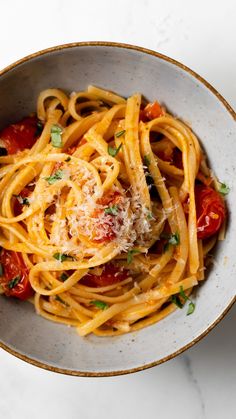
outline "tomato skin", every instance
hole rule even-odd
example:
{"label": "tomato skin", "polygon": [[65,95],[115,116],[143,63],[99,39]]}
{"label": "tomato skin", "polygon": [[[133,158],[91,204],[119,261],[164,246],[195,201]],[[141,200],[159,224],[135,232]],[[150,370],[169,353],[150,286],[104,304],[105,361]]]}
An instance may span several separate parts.
{"label": "tomato skin", "polygon": [[160,105],[157,101],[155,101],[151,103],[148,103],[144,109],[140,110],[140,120],[143,120],[141,121],[146,122],[154,119],[164,115],[164,112]]}
{"label": "tomato skin", "polygon": [[34,144],[38,138],[37,133],[37,125],[38,119],[34,116],[32,117],[27,117],[16,123],[10,125],[3,129],[0,133],[0,140],[4,145],[6,149],[8,154],[14,154],[27,148],[31,148]]}
{"label": "tomato skin", "polygon": [[224,202],[222,198],[219,193],[212,188],[198,183],[195,187],[196,213],[197,215],[197,235],[199,239],[205,239],[210,237],[216,233],[220,228],[226,216],[226,211]]}
{"label": "tomato skin", "polygon": [[128,277],[128,271],[126,270],[121,271],[118,267],[115,267],[114,265],[107,263],[104,267],[103,272],[99,275],[88,274],[79,282],[82,284],[87,286],[96,287],[102,287],[112,285],[116,283],[118,283],[124,280]]}
{"label": "tomato skin", "polygon": [[[13,251],[2,249],[0,256],[0,262],[3,267],[3,275],[0,279],[0,283],[3,289],[4,293],[8,296],[15,297],[21,300],[25,300],[29,298],[29,297],[33,295],[33,290],[31,286],[29,281],[28,276],[29,271],[22,258],[21,254]],[[11,290],[9,287],[9,282],[14,278],[18,276],[21,276],[21,280]]]}

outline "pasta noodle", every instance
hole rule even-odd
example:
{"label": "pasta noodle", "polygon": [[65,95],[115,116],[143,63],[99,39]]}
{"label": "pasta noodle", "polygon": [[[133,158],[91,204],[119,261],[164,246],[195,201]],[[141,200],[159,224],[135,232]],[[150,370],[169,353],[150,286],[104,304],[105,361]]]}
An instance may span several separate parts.
{"label": "pasta noodle", "polygon": [[[207,179],[209,174],[198,140],[188,126],[159,107],[159,114],[151,117],[146,110],[156,108],[145,107],[141,94],[137,93],[127,99],[108,91],[90,85],[87,91],[73,93],[69,96],[59,89],[47,89],[39,94],[37,106],[37,118],[42,124],[42,131],[32,147],[0,157],[0,246],[7,251],[20,253],[27,269],[29,281],[34,293],[33,300],[37,313],[49,320],[77,327],[78,335],[85,336],[92,332],[98,336],[113,336],[137,330],[157,322],[188,301],[191,313],[195,304],[189,298],[192,289],[205,278],[204,266],[208,251],[213,247],[217,239],[216,231],[210,239],[203,240],[198,237],[195,184],[197,179]],[[13,206],[17,198],[21,200],[21,211],[16,213]],[[172,158],[175,151],[181,155],[181,164],[177,163]],[[22,193],[27,189],[27,194],[24,199]]]}

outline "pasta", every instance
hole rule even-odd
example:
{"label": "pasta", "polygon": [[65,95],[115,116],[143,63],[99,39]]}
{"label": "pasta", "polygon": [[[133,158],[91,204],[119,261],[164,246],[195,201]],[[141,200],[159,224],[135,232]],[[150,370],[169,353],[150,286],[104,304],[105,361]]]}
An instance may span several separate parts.
{"label": "pasta", "polygon": [[[225,185],[216,182],[206,164],[206,160],[197,138],[188,126],[164,110],[157,102],[147,105],[139,92],[126,99],[116,94],[90,85],[86,91],[73,93],[69,96],[59,89],[48,89],[40,93],[37,105],[37,126],[41,129],[31,147],[24,147],[0,156],[0,245],[3,250],[1,261],[1,292],[17,297],[17,291],[22,292],[17,298],[30,300],[35,306],[37,313],[47,319],[76,327],[80,337],[93,333],[99,336],[113,336],[141,329],[162,319],[177,307],[182,308],[187,301],[189,315],[194,311],[195,304],[189,297],[193,288],[205,278],[205,267],[207,255],[216,242],[219,231],[222,238],[225,224],[225,205],[222,196]],[[0,137],[0,146],[7,149],[6,130]],[[222,189],[221,196],[216,188]]]}

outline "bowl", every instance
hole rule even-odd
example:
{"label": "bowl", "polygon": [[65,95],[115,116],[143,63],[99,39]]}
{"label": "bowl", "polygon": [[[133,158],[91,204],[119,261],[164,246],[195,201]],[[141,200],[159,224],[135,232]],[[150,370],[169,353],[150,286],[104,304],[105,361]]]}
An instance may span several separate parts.
{"label": "bowl", "polygon": [[115,91],[125,97],[139,90],[150,100],[157,99],[167,106],[170,112],[188,122],[201,141],[209,158],[210,165],[220,179],[230,185],[230,193],[228,197],[229,223],[225,241],[218,244],[212,269],[208,272],[206,281],[198,289],[196,295],[196,310],[192,316],[188,316],[181,310],[176,311],[158,323],[135,333],[127,334],[119,337],[101,338],[95,336],[79,337],[74,328],[52,323],[38,316],[29,302],[24,303],[0,296],[0,346],[12,354],[39,367],[62,373],[81,376],[105,376],[123,374],[137,371],[157,365],[172,358],[192,346],[208,333],[225,315],[235,300],[235,280],[236,274],[235,255],[236,215],[236,190],[233,184],[236,169],[235,162],[236,142],[235,113],[218,92],[199,76],[185,66],[156,52],[129,45],[104,42],[89,42],[58,46],[31,55],[9,66],[0,73],[0,129],[35,110],[37,97],[40,91],[49,87],[59,87],[69,92],[82,90],[90,83]]}

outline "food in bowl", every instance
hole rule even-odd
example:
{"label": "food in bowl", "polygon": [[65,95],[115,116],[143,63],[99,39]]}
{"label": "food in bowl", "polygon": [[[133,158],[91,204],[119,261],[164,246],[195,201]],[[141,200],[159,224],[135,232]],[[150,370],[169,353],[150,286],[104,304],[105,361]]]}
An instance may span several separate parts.
{"label": "food in bowl", "polygon": [[0,196],[1,294],[33,302],[38,313],[47,319],[76,327],[81,337],[93,333],[99,336],[113,336],[141,329],[162,319],[177,308],[186,307],[187,316],[194,312],[195,304],[190,296],[192,289],[204,280],[208,254],[218,240],[224,237],[226,214],[224,197],[228,192],[228,186],[219,182],[208,167],[198,139],[187,125],[171,115],[156,101],[148,104],[139,92],[126,99],[116,94],[90,85],[87,91],[72,93],[69,97],[60,89],[48,89],[41,92],[38,98],[37,113],[5,128],[0,134],[0,177],[1,192]]}

